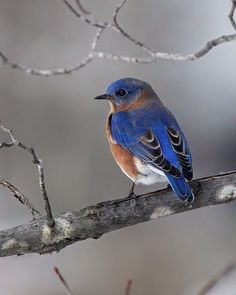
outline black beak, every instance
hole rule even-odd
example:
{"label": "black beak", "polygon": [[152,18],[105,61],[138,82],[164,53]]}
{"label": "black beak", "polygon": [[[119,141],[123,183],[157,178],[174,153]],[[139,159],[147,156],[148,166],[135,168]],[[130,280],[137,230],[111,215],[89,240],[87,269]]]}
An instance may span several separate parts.
{"label": "black beak", "polygon": [[111,95],[107,94],[103,94],[101,95],[100,95],[94,98],[94,99],[99,100],[110,100],[114,97]]}

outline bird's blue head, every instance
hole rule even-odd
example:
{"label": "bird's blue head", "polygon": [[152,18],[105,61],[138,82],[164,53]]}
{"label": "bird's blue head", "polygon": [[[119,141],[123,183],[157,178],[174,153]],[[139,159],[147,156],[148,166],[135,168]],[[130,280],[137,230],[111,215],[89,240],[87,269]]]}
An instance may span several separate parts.
{"label": "bird's blue head", "polygon": [[143,101],[143,102],[147,100],[155,97],[156,95],[154,91],[149,84],[143,81],[133,78],[123,78],[116,81],[109,85],[105,94],[97,96],[95,99],[100,99],[107,100],[111,106],[115,110],[123,110],[127,109],[131,106],[134,106]]}

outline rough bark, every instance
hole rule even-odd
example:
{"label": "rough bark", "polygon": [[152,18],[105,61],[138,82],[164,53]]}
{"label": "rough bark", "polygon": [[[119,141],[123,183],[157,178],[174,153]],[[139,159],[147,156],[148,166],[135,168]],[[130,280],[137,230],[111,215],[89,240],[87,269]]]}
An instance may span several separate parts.
{"label": "rough bark", "polygon": [[236,171],[209,177],[196,180],[191,183],[195,196],[195,201],[191,204],[181,202],[176,199],[170,189],[165,189],[131,198],[105,202],[76,211],[62,213],[55,216],[55,220],[56,224],[53,230],[47,225],[47,217],[40,217],[25,224],[6,230],[0,231],[0,256],[20,255],[28,253],[36,253],[43,254],[58,251],[73,243],[90,238],[96,239],[100,237],[104,234],[121,228],[163,217],[207,206],[230,202],[236,198]]}

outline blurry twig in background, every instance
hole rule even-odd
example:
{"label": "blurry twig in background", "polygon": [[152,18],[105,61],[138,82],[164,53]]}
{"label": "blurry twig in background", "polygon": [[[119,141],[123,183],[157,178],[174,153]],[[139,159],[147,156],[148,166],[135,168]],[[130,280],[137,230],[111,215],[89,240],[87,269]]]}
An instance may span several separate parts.
{"label": "blurry twig in background", "polygon": [[[68,295],[74,295],[74,294],[71,290],[67,282],[61,273],[58,267],[54,267],[54,270],[59,279],[65,288],[67,292]],[[125,291],[124,295],[130,295],[132,284],[132,280],[129,279],[127,282]]]}
{"label": "blurry twig in background", "polygon": [[54,270],[59,279],[65,288],[67,292],[68,295],[73,295],[73,293],[70,288],[67,282],[66,281],[58,268],[59,267],[54,267]]}
{"label": "blurry twig in background", "polygon": [[[79,0],[74,0],[77,7],[74,7],[69,0],[61,0],[76,17],[88,25],[97,28],[98,30],[91,43],[91,50],[88,54],[87,57],[77,64],[73,66],[68,66],[63,68],[53,69],[34,69],[14,62],[10,59],[2,52],[0,50],[0,59],[4,65],[11,67],[12,69],[16,69],[32,75],[50,76],[71,74],[86,66],[96,58],[107,59],[132,63],[142,63],[142,64],[155,62],[160,59],[179,61],[191,61],[196,60],[202,57],[215,47],[221,44],[236,40],[236,33],[222,36],[216,38],[207,42],[205,46],[197,52],[188,54],[157,52],[156,50],[152,49],[126,32],[120,25],[117,20],[119,14],[123,6],[128,0],[122,0],[116,8],[113,17],[113,22],[97,21],[93,15],[86,10],[84,8]],[[97,50],[98,43],[106,29],[110,29],[120,34],[142,50],[147,54],[147,57],[141,57],[141,58],[130,56],[118,55]],[[229,15],[230,22],[236,31],[236,23],[234,19],[234,15],[236,7],[236,0],[231,0],[232,4]],[[78,7],[80,11],[77,10]]]}
{"label": "blurry twig in background", "polygon": [[132,283],[133,283],[131,279],[130,278],[127,282],[125,291],[125,295],[130,295],[131,293]]}
{"label": "blurry twig in background", "polygon": [[222,270],[217,274],[210,279],[207,284],[203,286],[199,292],[198,291],[197,295],[204,295],[208,294],[208,292],[212,289],[223,279],[224,279],[233,272],[236,268],[236,261],[233,262],[229,264]]}
{"label": "blurry twig in background", "polygon": [[[43,163],[43,161],[37,157],[33,147],[29,147],[24,144],[20,141],[14,136],[12,131],[4,126],[0,120],[0,129],[1,129],[8,134],[11,140],[9,143],[4,142],[0,144],[0,148],[17,146],[31,154],[33,162],[38,167],[39,181],[40,188],[42,193],[45,205],[45,210],[47,214],[47,216],[48,226],[52,227],[56,224],[53,217],[51,208],[46,189],[45,182]],[[9,185],[10,186],[5,186],[13,192],[14,190],[17,196],[19,192],[13,185],[12,185],[8,183]],[[21,195],[21,201],[24,201],[33,208],[29,201]],[[20,200],[19,195],[17,198]]]}

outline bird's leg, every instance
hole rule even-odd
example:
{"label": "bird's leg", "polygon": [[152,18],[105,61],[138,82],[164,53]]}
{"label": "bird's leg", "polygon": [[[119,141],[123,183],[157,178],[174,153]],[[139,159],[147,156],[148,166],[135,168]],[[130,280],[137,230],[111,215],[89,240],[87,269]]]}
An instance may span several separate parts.
{"label": "bird's leg", "polygon": [[136,197],[136,194],[134,193],[135,181],[134,183],[133,181],[132,186],[128,195],[128,196],[122,199],[118,199],[113,201],[107,201],[98,203],[96,206],[99,207],[106,205],[110,204],[108,205],[116,204],[127,199],[134,197]]}
{"label": "bird's leg", "polygon": [[169,183],[167,185],[167,189],[171,189],[171,187]]}
{"label": "bird's leg", "polygon": [[134,183],[133,181],[132,186],[127,197],[128,198],[134,197],[137,195],[134,193],[135,181]]}

